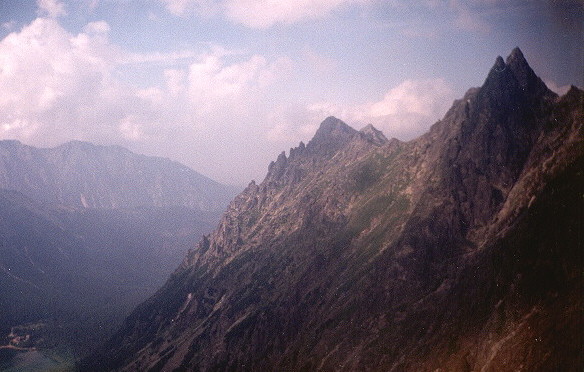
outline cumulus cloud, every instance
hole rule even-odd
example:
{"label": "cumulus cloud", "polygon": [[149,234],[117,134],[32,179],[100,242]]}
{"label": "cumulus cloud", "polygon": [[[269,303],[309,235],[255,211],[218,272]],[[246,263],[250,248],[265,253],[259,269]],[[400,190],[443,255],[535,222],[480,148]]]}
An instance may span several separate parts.
{"label": "cumulus cloud", "polygon": [[[103,21],[88,23],[79,34],[70,34],[53,18],[38,18],[18,32],[12,32],[0,42],[0,138],[13,138],[35,146],[52,146],[74,139],[110,144],[114,143],[140,150],[157,148],[157,154],[186,161],[216,150],[210,147],[198,155],[187,151],[193,146],[226,146],[216,151],[240,151],[233,144],[256,139],[266,127],[255,125],[253,129],[246,128],[246,123],[265,123],[270,114],[269,103],[273,100],[271,88],[284,83],[291,76],[294,65],[287,57],[273,58],[230,51],[213,45],[204,52],[185,51],[145,54],[129,53],[111,43],[108,37],[109,25]],[[158,72],[158,77],[144,86],[144,82],[128,79],[128,73],[142,68]],[[207,160],[209,167],[218,166]],[[192,158],[186,159],[184,154],[189,154]],[[235,158],[237,154],[230,154],[229,158]]]}
{"label": "cumulus cloud", "polygon": [[452,87],[443,79],[406,80],[390,90],[378,101],[352,106],[345,106],[327,102],[323,102],[311,105],[307,108],[318,117],[324,117],[330,115],[336,116],[356,126],[362,126],[371,123],[383,132],[388,137],[394,137],[404,140],[410,140],[426,132],[433,123],[442,118],[452,103],[454,93]]}
{"label": "cumulus cloud", "polygon": [[[264,57],[260,55],[253,55],[248,58],[228,64],[222,56],[213,53],[209,53],[204,55],[190,65],[186,73],[179,70],[167,71],[167,85],[171,95],[182,90],[186,90],[188,99],[197,115],[214,115],[228,107],[232,115],[246,115],[251,110],[255,110],[253,103],[262,97],[266,88],[277,80],[282,79],[288,76],[292,67],[292,63],[288,58],[282,57],[270,62]],[[186,81],[180,81],[183,76]]]}
{"label": "cumulus cloud", "polygon": [[56,0],[37,0],[37,5],[39,10],[39,14],[44,16],[48,16],[52,18],[56,18],[62,16],[67,15],[64,4]]}
{"label": "cumulus cloud", "polygon": [[107,34],[110,30],[110,27],[108,23],[104,21],[94,21],[96,22],[91,22],[86,25],[83,29],[84,32],[90,34],[99,34],[103,35]]}
{"label": "cumulus cloud", "polygon": [[3,88],[0,95],[1,126],[5,136],[26,138],[53,131],[58,131],[65,121],[69,121],[77,117],[76,121],[91,114],[95,96],[99,96],[103,87],[111,78],[110,73],[112,56],[103,38],[95,38],[83,33],[75,36],[68,34],[54,19],[38,18],[20,32],[10,34],[0,42],[0,84]]}

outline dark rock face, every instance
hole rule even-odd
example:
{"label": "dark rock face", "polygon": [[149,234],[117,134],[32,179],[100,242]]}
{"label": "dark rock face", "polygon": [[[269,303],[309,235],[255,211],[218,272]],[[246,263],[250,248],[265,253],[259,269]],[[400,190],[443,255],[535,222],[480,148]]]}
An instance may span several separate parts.
{"label": "dark rock face", "polygon": [[167,159],[137,155],[124,148],[115,146],[105,147],[77,141],[70,142],[52,149],[40,149],[24,145],[16,141],[0,141],[0,188],[18,191],[36,200],[76,207],[99,208],[120,208],[153,206],[158,207],[183,206],[203,211],[215,211],[222,212],[236,193],[234,189],[220,184],[199,174],[185,166]]}
{"label": "dark rock face", "polygon": [[481,88],[469,90],[428,133],[408,143],[386,139],[371,127],[358,132],[333,117],[325,120],[311,142],[279,156],[260,185],[252,183],[232,202],[217,229],[201,241],[158,293],[139,306],[105,347],[81,366],[87,370],[140,370],[363,371],[449,371],[582,370],[582,317],[581,235],[584,150],[583,142],[584,92],[574,87],[562,98],[547,89],[516,48],[505,61],[499,56]]}

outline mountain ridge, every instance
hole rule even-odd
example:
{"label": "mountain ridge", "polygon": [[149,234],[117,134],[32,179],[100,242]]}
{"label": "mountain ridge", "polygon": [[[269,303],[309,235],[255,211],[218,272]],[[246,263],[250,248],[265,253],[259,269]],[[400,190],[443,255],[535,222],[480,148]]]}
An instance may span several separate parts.
{"label": "mountain ridge", "polygon": [[37,200],[77,207],[90,207],[105,208],[150,206],[184,206],[198,209],[202,211],[221,211],[236,192],[233,188],[218,183],[177,162],[164,158],[139,155],[119,146],[102,146],[80,141],[71,141],[53,148],[38,148],[22,144],[18,141],[0,141],[0,187],[19,191]]}
{"label": "mountain ridge", "polygon": [[[531,77],[529,67],[517,48],[507,59],[497,58],[482,87],[470,89],[427,133],[412,141],[371,141],[336,118],[326,118],[310,143],[278,156],[261,184],[252,183],[233,200],[216,230],[197,245],[158,293],[136,308],[115,336],[82,367],[88,370],[417,370],[487,370],[548,369],[578,370],[583,364],[576,345],[582,336],[577,295],[583,279],[578,277],[582,255],[575,230],[582,204],[578,191],[582,181],[584,93],[575,87],[560,98]],[[560,217],[552,230],[545,230],[545,211]],[[575,343],[562,342],[564,330]],[[563,310],[568,317],[558,323]]]}
{"label": "mountain ridge", "polygon": [[40,149],[12,140],[0,141],[0,289],[0,369],[9,368],[15,350],[3,347],[13,341],[16,345],[59,354],[60,350],[68,350],[78,358],[85,355],[110,335],[131,309],[154,292],[180,263],[188,249],[204,234],[211,231],[234,192],[231,188],[204,177],[187,167],[167,159],[135,154],[121,146],[99,146],[86,142],[72,141],[51,149]]}

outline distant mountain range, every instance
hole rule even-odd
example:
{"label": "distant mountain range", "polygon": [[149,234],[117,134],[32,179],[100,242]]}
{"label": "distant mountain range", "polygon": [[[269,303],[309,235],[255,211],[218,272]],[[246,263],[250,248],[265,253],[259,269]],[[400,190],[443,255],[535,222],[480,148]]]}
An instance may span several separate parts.
{"label": "distant mountain range", "polygon": [[410,142],[388,140],[372,126],[358,132],[333,116],[325,120],[311,141],[277,157],[262,184],[251,183],[230,205],[215,231],[201,240],[156,295],[139,305],[102,349],[82,363],[82,370],[157,371],[578,371],[583,369],[582,244],[584,153],[584,92],[573,86],[565,96],[557,97],[535,74],[518,48],[505,60],[498,56],[482,87],[470,89],[426,134]]}
{"label": "distant mountain range", "polygon": [[[28,334],[30,340],[19,346],[50,348],[65,345],[81,356],[109,336],[134,306],[159,288],[198,240],[213,228],[236,191],[231,187],[219,184],[178,163],[165,159],[138,155],[120,147],[105,147],[75,141],[52,149],[38,149],[13,141],[0,141],[0,341],[0,347],[10,341],[3,338],[16,326],[23,328],[22,340]],[[0,352],[0,370],[3,359]]]}
{"label": "distant mountain range", "polygon": [[150,206],[159,207],[182,206],[203,211],[223,211],[233,196],[238,190],[218,183],[179,163],[163,158],[139,155],[119,146],[98,146],[86,142],[72,141],[58,147],[44,149],[27,146],[17,141],[0,141],[0,188],[18,191],[36,200],[75,207],[98,208],[120,208]]}

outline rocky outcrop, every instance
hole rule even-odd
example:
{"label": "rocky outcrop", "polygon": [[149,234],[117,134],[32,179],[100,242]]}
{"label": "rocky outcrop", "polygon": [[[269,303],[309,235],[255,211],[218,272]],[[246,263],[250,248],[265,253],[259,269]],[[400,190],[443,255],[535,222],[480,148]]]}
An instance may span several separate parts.
{"label": "rocky outcrop", "polygon": [[309,143],[279,156],[260,185],[252,183],[231,203],[216,230],[201,241],[158,293],[139,306],[105,347],[81,366],[87,370],[163,370],[362,371],[581,370],[583,362],[579,348],[582,342],[581,247],[578,237],[582,215],[582,189],[584,92],[574,87],[562,98],[547,89],[516,48],[505,61],[499,56],[482,87],[469,90],[428,133],[411,142],[389,141],[370,126],[359,133],[335,118],[327,118]]}

